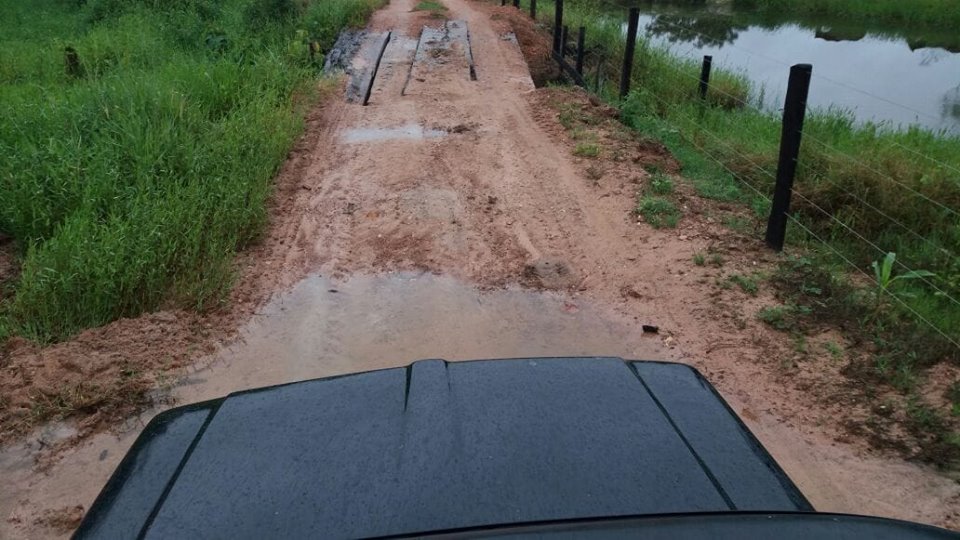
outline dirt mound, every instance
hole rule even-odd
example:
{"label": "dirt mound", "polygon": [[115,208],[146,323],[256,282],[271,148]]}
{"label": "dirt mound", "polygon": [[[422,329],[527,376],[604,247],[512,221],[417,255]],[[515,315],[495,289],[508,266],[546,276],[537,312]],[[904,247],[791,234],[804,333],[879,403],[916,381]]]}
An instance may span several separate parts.
{"label": "dirt mound", "polygon": [[554,80],[558,77],[558,68],[556,62],[551,59],[552,41],[544,30],[544,26],[530,18],[528,12],[509,6],[501,6],[485,5],[479,3],[475,5],[490,12],[490,19],[494,27],[503,33],[511,32],[515,35],[529,67],[530,74],[536,86],[541,87]]}
{"label": "dirt mound", "polygon": [[81,419],[78,438],[134,413],[150,402],[146,393],[160,382],[162,374],[188,364],[201,349],[212,350],[201,346],[207,333],[198,315],[183,312],[160,312],[132,319],[123,319],[100,328],[85,331],[70,341],[43,348],[22,338],[11,338],[0,351],[0,394],[4,403],[0,410],[0,441],[22,433],[41,422],[78,415]]}

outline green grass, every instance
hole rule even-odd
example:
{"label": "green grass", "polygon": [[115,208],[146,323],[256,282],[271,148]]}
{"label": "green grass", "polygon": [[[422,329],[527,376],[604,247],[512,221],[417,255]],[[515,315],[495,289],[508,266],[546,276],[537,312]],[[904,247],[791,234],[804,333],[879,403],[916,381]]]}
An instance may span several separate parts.
{"label": "green grass", "polygon": [[742,291],[752,296],[757,296],[759,289],[758,280],[753,276],[747,276],[740,274],[734,274],[727,279],[732,283],[738,285]]}
{"label": "green grass", "polygon": [[430,0],[423,0],[414,7],[414,11],[427,11],[435,13],[439,13],[447,11],[447,8],[442,3]]}
{"label": "green grass", "polygon": [[640,197],[637,207],[636,212],[643,217],[646,222],[655,228],[676,228],[680,217],[680,211],[672,201],[662,197],[645,195]]}
{"label": "green grass", "polygon": [[661,173],[657,173],[652,176],[650,180],[650,191],[655,194],[660,195],[671,195],[674,191],[674,184],[672,178],[668,175]]}
{"label": "green grass", "polygon": [[573,154],[577,156],[584,157],[589,157],[591,158],[599,156],[600,152],[600,148],[599,145],[592,143],[578,143],[573,150]]}
{"label": "green grass", "polygon": [[953,0],[768,0],[733,0],[733,6],[739,9],[747,9],[761,12],[827,15],[844,18],[883,20],[907,24],[920,23],[948,27],[960,26],[960,6]]}
{"label": "green grass", "polygon": [[[92,0],[82,6],[62,0],[0,1],[0,15],[6,30],[0,37],[0,177],[0,232],[15,238],[23,266],[12,296],[0,308],[0,330],[43,341],[64,339],[83,329],[167,305],[201,309],[219,304],[233,282],[233,253],[256,240],[266,221],[265,205],[273,176],[302,127],[302,117],[314,88],[322,58],[309,55],[309,41],[328,48],[342,27],[361,24],[380,0],[334,0],[312,3],[306,9],[291,0],[128,1]],[[64,47],[75,48],[82,66],[82,77],[71,76],[64,68]]]}
{"label": "green grass", "polygon": [[757,318],[763,322],[778,330],[785,331],[796,331],[800,323],[798,319],[809,314],[809,308],[792,304],[778,306],[770,306],[762,308],[757,314]]}
{"label": "green grass", "polygon": [[[897,252],[899,273],[906,267],[934,272],[935,277],[902,284],[898,296],[909,308],[894,300],[894,310],[914,311],[960,343],[960,307],[952,299],[960,299],[960,218],[948,209],[960,210],[960,138],[915,128],[899,132],[884,125],[854,123],[852,116],[841,111],[816,111],[808,115],[795,188],[799,194],[794,198],[793,215],[829,246],[824,246],[793,223],[789,226],[788,249],[838,250],[837,261],[849,260],[857,266],[847,271],[871,273],[870,264],[890,252]],[[777,114],[756,110],[760,90],[751,87],[747,79],[715,67],[707,107],[697,97],[698,64],[638,40],[631,94],[623,102],[616,98],[616,68],[623,53],[622,14],[614,14],[576,0],[564,4],[569,26],[587,26],[588,47],[613,61],[601,73],[603,95],[621,106],[623,121],[644,135],[662,141],[682,165],[682,174],[703,198],[747,204],[757,221],[752,223],[745,218],[730,224],[745,233],[766,220],[777,162],[781,125]],[[539,15],[546,24],[553,12],[549,1]],[[881,252],[861,237],[881,248]]]}

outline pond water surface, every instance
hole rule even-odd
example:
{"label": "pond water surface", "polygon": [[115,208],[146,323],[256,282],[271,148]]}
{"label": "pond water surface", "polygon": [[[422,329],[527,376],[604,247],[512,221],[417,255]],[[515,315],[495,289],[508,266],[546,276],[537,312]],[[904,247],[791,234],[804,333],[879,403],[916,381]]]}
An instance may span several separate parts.
{"label": "pond water surface", "polygon": [[885,123],[894,128],[917,125],[933,130],[960,134],[960,32],[861,24],[829,19],[773,18],[752,13],[702,9],[667,9],[648,6],[641,14],[640,31],[657,44],[666,45],[678,55],[699,60],[705,55],[713,55],[713,67],[744,73],[758,89],[753,99],[772,111],[782,106],[790,64],[812,63],[814,76],[811,84],[809,104],[818,109],[838,108],[849,111],[858,122]]}

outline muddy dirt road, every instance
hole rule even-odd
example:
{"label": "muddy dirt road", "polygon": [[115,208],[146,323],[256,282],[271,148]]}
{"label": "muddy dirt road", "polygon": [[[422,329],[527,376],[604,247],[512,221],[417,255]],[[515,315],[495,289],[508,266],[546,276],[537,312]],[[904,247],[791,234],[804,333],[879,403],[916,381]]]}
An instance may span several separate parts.
{"label": "muddy dirt road", "polygon": [[[638,222],[631,212],[649,149],[624,146],[632,153],[601,167],[575,155],[551,105],[570,93],[535,89],[522,54],[497,8],[464,0],[444,0],[448,19],[466,22],[470,42],[454,39],[441,46],[419,40],[423,25],[442,30],[444,21],[413,10],[414,0],[394,0],[372,18],[371,30],[391,33],[366,106],[334,97],[312,116],[308,132],[279,175],[271,227],[261,245],[247,255],[233,313],[219,323],[239,326],[238,335],[158,391],[162,406],[217,397],[236,390],[308,378],[401,365],[425,357],[465,358],[589,354],[681,361],[696,365],[719,389],[819,510],[883,515],[956,527],[960,487],[932,470],[868,450],[864,443],[846,436],[805,386],[802,372],[784,375],[785,338],[758,323],[753,314],[771,298],[715,288],[721,269],[691,264],[692,253],[711,249],[725,254],[727,271],[762,268],[773,260],[754,238],[734,236],[702,211],[704,203],[691,195],[684,203],[685,216],[677,229],[657,230]],[[53,424],[0,451],[0,474],[5,480],[0,500],[0,538],[55,537],[68,534],[155,408],[111,433],[102,433],[49,457],[45,448],[76,433],[70,424]],[[658,325],[659,334],[643,335],[640,324]]]}

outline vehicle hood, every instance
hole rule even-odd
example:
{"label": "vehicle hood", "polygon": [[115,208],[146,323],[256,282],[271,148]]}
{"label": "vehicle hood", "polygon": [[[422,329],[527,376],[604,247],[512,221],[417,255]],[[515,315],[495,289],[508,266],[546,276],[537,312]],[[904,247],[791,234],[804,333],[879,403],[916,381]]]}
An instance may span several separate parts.
{"label": "vehicle hood", "polygon": [[776,512],[813,510],[808,502],[711,386],[696,370],[686,365],[605,358],[552,358],[455,362],[428,359],[400,368],[315,380],[237,393],[222,399],[174,409],[161,414],[148,425],[100,495],[78,531],[78,537],[217,538],[268,537],[366,537],[498,524],[596,517],[743,510]]}

